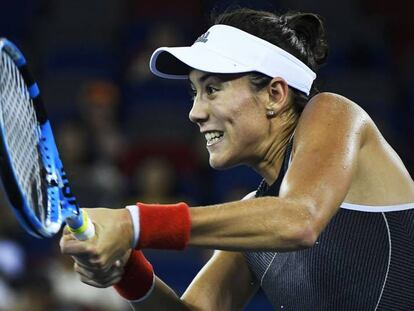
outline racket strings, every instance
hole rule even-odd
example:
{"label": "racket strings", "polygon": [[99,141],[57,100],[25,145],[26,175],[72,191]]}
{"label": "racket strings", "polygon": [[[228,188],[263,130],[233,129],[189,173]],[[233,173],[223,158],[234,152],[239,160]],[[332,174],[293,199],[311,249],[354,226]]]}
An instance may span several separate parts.
{"label": "racket strings", "polygon": [[46,181],[41,178],[43,171],[42,163],[38,148],[40,137],[36,115],[27,87],[18,69],[12,60],[5,52],[1,53],[0,68],[1,77],[0,82],[1,125],[3,129],[3,134],[7,143],[12,164],[14,168],[17,180],[28,201],[30,207],[41,221],[44,222],[46,213],[47,204]]}

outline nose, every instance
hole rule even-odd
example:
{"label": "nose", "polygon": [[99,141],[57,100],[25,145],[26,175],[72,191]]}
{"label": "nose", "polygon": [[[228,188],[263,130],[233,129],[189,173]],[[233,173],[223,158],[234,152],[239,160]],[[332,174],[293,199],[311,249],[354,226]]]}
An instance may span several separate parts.
{"label": "nose", "polygon": [[193,104],[192,108],[189,113],[189,119],[194,123],[200,124],[204,122],[208,119],[209,114],[207,105],[197,98],[195,98],[193,102]]}

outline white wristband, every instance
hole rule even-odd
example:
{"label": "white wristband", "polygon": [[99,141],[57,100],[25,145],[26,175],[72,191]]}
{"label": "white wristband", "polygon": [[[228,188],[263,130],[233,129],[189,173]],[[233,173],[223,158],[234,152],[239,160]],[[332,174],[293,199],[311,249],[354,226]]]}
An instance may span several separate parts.
{"label": "white wristband", "polygon": [[131,219],[132,219],[133,229],[133,233],[134,233],[132,242],[131,247],[131,248],[135,249],[137,245],[139,240],[140,226],[139,208],[135,205],[129,205],[125,207],[127,208],[130,213]]}

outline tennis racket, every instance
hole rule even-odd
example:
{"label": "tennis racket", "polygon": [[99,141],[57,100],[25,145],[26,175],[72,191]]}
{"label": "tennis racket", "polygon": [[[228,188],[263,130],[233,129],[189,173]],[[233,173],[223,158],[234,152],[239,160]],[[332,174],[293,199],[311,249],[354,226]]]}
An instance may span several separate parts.
{"label": "tennis racket", "polygon": [[45,108],[41,99],[38,86],[28,70],[26,61],[24,56],[14,44],[5,38],[0,38],[0,169],[1,179],[11,207],[23,228],[32,235],[41,238],[51,237],[57,233],[65,222],[77,239],[82,240],[90,239],[95,233],[93,224],[85,212],[80,209],[70,189],[68,179],[63,168]]}

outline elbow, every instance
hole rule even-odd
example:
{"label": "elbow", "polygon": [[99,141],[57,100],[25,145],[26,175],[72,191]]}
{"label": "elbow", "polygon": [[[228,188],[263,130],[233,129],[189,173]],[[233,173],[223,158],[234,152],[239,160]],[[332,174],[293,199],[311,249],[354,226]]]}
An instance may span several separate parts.
{"label": "elbow", "polygon": [[297,223],[289,229],[282,238],[283,243],[285,247],[281,246],[287,251],[307,249],[312,247],[315,245],[319,235],[313,227],[312,225],[308,224],[302,224]]}
{"label": "elbow", "polygon": [[312,224],[307,224],[299,230],[298,231],[295,238],[296,242],[297,249],[303,249],[312,248],[316,243],[319,236],[319,234]]}
{"label": "elbow", "polygon": [[274,233],[278,232],[278,236],[274,236],[281,248],[287,251],[298,250],[305,249],[313,247],[316,243],[319,237],[321,231],[319,225],[318,227],[317,222],[311,214],[306,212],[307,213],[299,213],[290,215],[287,217],[285,219],[282,226],[278,228],[280,230],[273,230]]}
{"label": "elbow", "polygon": [[321,230],[320,222],[315,212],[313,212],[317,210],[313,203],[307,202],[300,202],[298,205],[296,201],[296,203],[292,209],[295,212],[289,215],[290,221],[291,226],[287,233],[291,244],[292,248],[297,250],[306,249],[314,247],[318,239],[322,229]]}
{"label": "elbow", "polygon": [[[274,200],[284,200],[280,203],[273,205],[274,201],[269,201],[271,206],[276,207],[272,211],[275,216],[270,218],[268,212],[262,223],[262,233],[260,242],[265,250],[280,252],[306,249],[314,247],[323,229],[323,219],[319,214],[314,202],[310,200],[278,198],[271,198]],[[263,235],[268,238],[263,239]]]}

